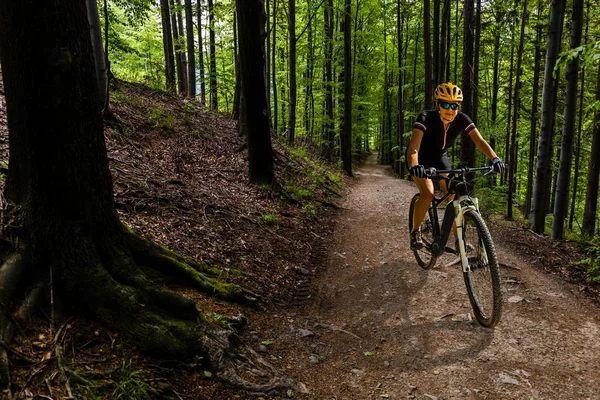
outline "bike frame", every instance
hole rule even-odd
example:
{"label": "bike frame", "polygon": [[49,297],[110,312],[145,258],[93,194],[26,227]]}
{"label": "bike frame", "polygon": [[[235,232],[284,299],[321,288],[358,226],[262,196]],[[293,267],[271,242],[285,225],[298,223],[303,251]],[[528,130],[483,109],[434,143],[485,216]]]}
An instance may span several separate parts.
{"label": "bike frame", "polygon": [[[470,272],[470,267],[467,259],[465,246],[463,238],[464,218],[464,214],[468,211],[473,211],[479,213],[478,199],[468,194],[465,176],[468,172],[476,171],[491,170],[487,167],[482,168],[473,168],[461,170],[440,170],[430,169],[428,176],[431,178],[445,179],[447,183],[451,181],[445,176],[441,176],[438,174],[462,172],[462,180],[448,187],[448,192],[440,198],[434,197],[428,211],[430,219],[433,225],[433,231],[434,241],[431,246],[430,251],[433,257],[440,257],[444,252],[453,224],[456,224],[459,248],[459,254],[461,261],[463,272]],[[439,222],[437,209],[439,205],[453,195],[458,196],[452,202],[447,205],[441,228]],[[484,248],[481,248],[483,260],[487,263],[487,255]]]}

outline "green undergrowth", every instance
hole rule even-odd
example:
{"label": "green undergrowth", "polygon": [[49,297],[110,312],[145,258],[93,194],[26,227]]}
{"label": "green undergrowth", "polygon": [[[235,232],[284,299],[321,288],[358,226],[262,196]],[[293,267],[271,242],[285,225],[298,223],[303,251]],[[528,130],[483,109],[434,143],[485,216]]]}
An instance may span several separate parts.
{"label": "green undergrowth", "polygon": [[319,212],[319,208],[324,204],[330,204],[329,198],[334,197],[340,197],[343,186],[343,174],[340,169],[335,166],[320,159],[303,147],[293,147],[288,149],[290,162],[291,167],[297,170],[295,174],[285,176],[281,182],[281,192],[282,196],[297,204],[304,214],[310,217],[316,217]]}
{"label": "green undergrowth", "polygon": [[[588,279],[595,282],[600,282],[600,246],[594,245],[588,245],[585,250],[587,257],[586,257],[579,261],[574,263],[574,265],[581,265],[586,267],[587,271]],[[600,238],[596,238],[595,241],[600,243]]]}

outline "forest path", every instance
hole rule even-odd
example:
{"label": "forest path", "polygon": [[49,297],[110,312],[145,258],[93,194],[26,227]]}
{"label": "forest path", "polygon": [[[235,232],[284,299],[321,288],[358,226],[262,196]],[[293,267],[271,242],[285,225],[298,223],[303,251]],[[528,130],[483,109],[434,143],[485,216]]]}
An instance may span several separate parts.
{"label": "forest path", "polygon": [[407,218],[409,202],[416,189],[412,183],[392,177],[372,154],[357,172],[357,182],[344,200],[336,222],[332,247],[328,251],[328,264],[313,280],[316,293],[313,300],[301,313],[286,316],[286,328],[278,337],[279,357],[290,374],[307,385],[310,394],[295,397],[320,399],[600,399],[600,321],[597,308],[574,287],[533,268],[495,237],[500,263],[516,266],[521,270],[501,268],[504,299],[502,320],[495,329],[484,329],[471,320],[471,309],[459,266],[445,266],[454,259],[452,255],[443,255],[434,269],[425,271],[418,266],[408,245]]}

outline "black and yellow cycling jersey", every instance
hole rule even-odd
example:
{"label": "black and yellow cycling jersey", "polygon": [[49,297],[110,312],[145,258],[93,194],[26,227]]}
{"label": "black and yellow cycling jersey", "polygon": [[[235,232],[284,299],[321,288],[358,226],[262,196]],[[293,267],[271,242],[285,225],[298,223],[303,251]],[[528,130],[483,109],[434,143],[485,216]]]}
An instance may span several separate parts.
{"label": "black and yellow cycling jersey", "polygon": [[475,129],[475,125],[472,121],[466,114],[459,112],[454,120],[445,128],[437,109],[423,111],[418,117],[413,125],[413,129],[417,129],[423,132],[423,136],[418,153],[418,160],[421,165],[433,167],[440,169],[451,169],[447,157],[447,149],[452,147],[459,135],[466,134]]}

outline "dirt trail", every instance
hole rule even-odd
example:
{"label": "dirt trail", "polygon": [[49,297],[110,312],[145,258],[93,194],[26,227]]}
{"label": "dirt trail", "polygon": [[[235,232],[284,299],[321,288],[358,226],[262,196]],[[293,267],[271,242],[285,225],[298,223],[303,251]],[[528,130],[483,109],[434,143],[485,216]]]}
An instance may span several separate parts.
{"label": "dirt trail", "polygon": [[272,359],[279,359],[290,374],[306,384],[311,393],[296,398],[328,399],[600,399],[600,322],[598,308],[578,293],[576,288],[534,269],[500,242],[495,242],[500,262],[521,268],[517,270],[503,268],[504,312],[499,326],[492,330],[480,327],[470,319],[471,310],[459,266],[445,266],[454,259],[452,255],[444,255],[433,270],[425,271],[417,265],[408,244],[407,217],[409,200],[416,191],[413,183],[391,177],[372,155],[357,172],[357,183],[342,204],[343,210],[337,219],[333,244],[328,253],[328,264],[313,280],[317,292],[303,313],[278,316],[284,321],[285,329],[276,334],[276,345],[269,349]]}

